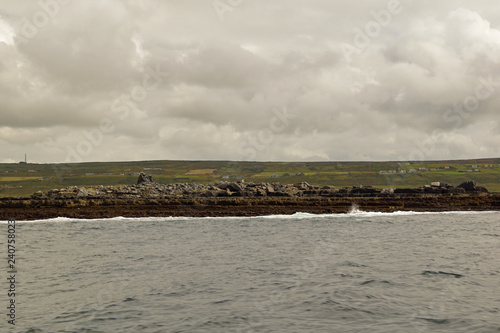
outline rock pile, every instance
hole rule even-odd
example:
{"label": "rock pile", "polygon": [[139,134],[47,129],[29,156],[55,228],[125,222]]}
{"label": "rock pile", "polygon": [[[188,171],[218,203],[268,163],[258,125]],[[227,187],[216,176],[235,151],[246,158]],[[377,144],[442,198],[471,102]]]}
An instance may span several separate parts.
{"label": "rock pile", "polygon": [[32,199],[108,199],[151,198],[155,199],[172,198],[192,198],[203,197],[207,198],[224,197],[365,197],[403,195],[441,194],[459,194],[488,192],[485,188],[477,186],[474,182],[467,182],[456,187],[443,183],[434,183],[418,188],[400,188],[396,189],[388,188],[381,189],[370,186],[355,186],[350,188],[346,187],[337,190],[332,186],[314,186],[304,182],[296,184],[268,183],[224,182],[213,185],[191,184],[158,184],[151,175],[141,173],[136,185],[127,186],[98,186],[86,188],[72,187],[61,189],[56,189],[46,192],[38,192],[32,195]]}
{"label": "rock pile", "polygon": [[487,188],[476,186],[476,183],[472,181],[467,182],[463,183],[456,187],[452,185],[445,183],[436,182],[419,188],[405,188],[395,189],[393,193],[397,194],[447,194],[484,193],[488,192]]}
{"label": "rock pile", "polygon": [[335,194],[333,187],[321,188],[304,183],[296,185],[291,185],[263,183],[224,182],[214,185],[188,184],[181,183],[175,184],[160,184],[156,182],[151,178],[140,177],[137,184],[129,186],[98,186],[86,188],[72,187],[51,190],[47,192],[38,192],[32,195],[32,198],[37,199],[102,198],[179,198],[206,197],[210,198],[217,197],[269,197],[267,196],[283,197],[320,195]]}

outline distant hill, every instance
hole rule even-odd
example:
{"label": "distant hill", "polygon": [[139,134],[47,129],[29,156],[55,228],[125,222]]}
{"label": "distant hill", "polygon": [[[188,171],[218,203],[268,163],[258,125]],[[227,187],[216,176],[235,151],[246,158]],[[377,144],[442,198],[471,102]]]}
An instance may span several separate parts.
{"label": "distant hill", "polygon": [[400,162],[391,161],[383,162],[244,162],[222,161],[150,161],[128,162],[104,162],[68,164],[0,164],[0,197],[15,196],[28,196],[35,192],[71,186],[122,185],[135,184],[140,172],[151,173],[159,183],[197,183],[208,184],[229,181],[264,182],[269,183],[278,182],[290,184],[302,182],[318,185],[331,185],[338,187],[361,185],[368,185],[380,187],[419,187],[436,181],[457,185],[465,181],[472,180],[494,192],[500,192],[500,158],[484,159],[446,161]]}

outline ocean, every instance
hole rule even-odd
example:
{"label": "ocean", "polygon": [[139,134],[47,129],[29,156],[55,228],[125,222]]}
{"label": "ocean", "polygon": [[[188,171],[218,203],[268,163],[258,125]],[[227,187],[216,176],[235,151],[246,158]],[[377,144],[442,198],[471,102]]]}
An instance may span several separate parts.
{"label": "ocean", "polygon": [[[59,219],[16,223],[16,295],[15,326],[8,323],[7,260],[3,266],[0,301],[1,314],[0,331],[5,332],[152,332],[444,332],[500,332],[500,212],[417,213],[399,212],[389,214],[354,211],[350,214],[322,215],[298,214],[293,215],[244,218],[153,218],[90,220]],[[7,257],[7,222],[0,224],[2,257]]]}

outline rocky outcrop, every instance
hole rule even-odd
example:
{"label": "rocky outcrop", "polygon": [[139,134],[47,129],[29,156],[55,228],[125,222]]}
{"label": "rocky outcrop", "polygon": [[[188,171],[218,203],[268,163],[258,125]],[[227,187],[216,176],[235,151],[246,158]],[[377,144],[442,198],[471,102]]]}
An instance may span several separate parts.
{"label": "rocky outcrop", "polygon": [[211,185],[193,184],[159,184],[150,176],[142,173],[137,184],[125,186],[70,187],[35,193],[29,198],[0,198],[0,219],[37,219],[57,217],[102,218],[121,216],[135,217],[150,216],[249,216],[276,214],[292,214],[296,212],[319,213],[347,213],[353,205],[359,206],[361,210],[388,212],[399,210],[427,211],[478,210],[500,210],[500,194],[494,193],[490,194],[471,181],[456,187],[448,184],[436,182],[419,188],[383,189],[367,186],[346,187],[337,189],[332,186],[317,187],[304,182],[299,184],[225,182]]}
{"label": "rocky outcrop", "polygon": [[31,196],[35,199],[125,199],[150,198],[154,199],[177,198],[216,198],[239,197],[253,198],[264,197],[289,197],[293,198],[312,197],[375,197],[402,196],[435,194],[437,195],[478,194],[488,192],[485,188],[479,187],[473,182],[466,182],[457,187],[444,183],[437,182],[417,188],[378,188],[370,186],[355,186],[336,189],[332,186],[319,187],[304,182],[296,184],[268,183],[222,182],[213,185],[191,184],[159,184],[149,175],[141,173],[138,180],[137,184],[129,186],[98,186],[85,188],[73,187],[52,190],[48,192],[37,192]]}
{"label": "rocky outcrop", "polygon": [[153,178],[152,175],[144,174],[146,173],[141,172],[138,179],[137,183],[138,185],[145,184],[151,184],[156,183]]}
{"label": "rocky outcrop", "polygon": [[473,181],[467,181],[457,186],[457,188],[461,188],[462,189],[466,192],[468,193],[473,192],[487,193],[488,191],[486,188],[475,185],[477,184]]}
{"label": "rocky outcrop", "polygon": [[464,189],[459,187],[455,187],[446,183],[436,182],[429,185],[425,185],[421,187],[417,188],[402,188],[394,189],[394,194],[411,194],[415,195],[426,194],[449,194],[447,195],[456,194],[463,194],[467,192]]}

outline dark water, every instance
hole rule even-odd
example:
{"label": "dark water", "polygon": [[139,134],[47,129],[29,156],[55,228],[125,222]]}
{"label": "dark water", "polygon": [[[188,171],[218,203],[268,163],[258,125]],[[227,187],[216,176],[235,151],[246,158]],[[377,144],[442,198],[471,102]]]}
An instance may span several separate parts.
{"label": "dark water", "polygon": [[[18,250],[18,298],[16,332],[500,332],[500,213],[396,214],[367,214],[316,216],[301,214],[291,217],[193,219],[122,219],[83,221],[61,219],[17,224]],[[3,309],[0,330],[10,331]],[[1,290],[1,309],[7,308],[6,291]],[[2,224],[1,248],[5,249],[6,224]]]}

